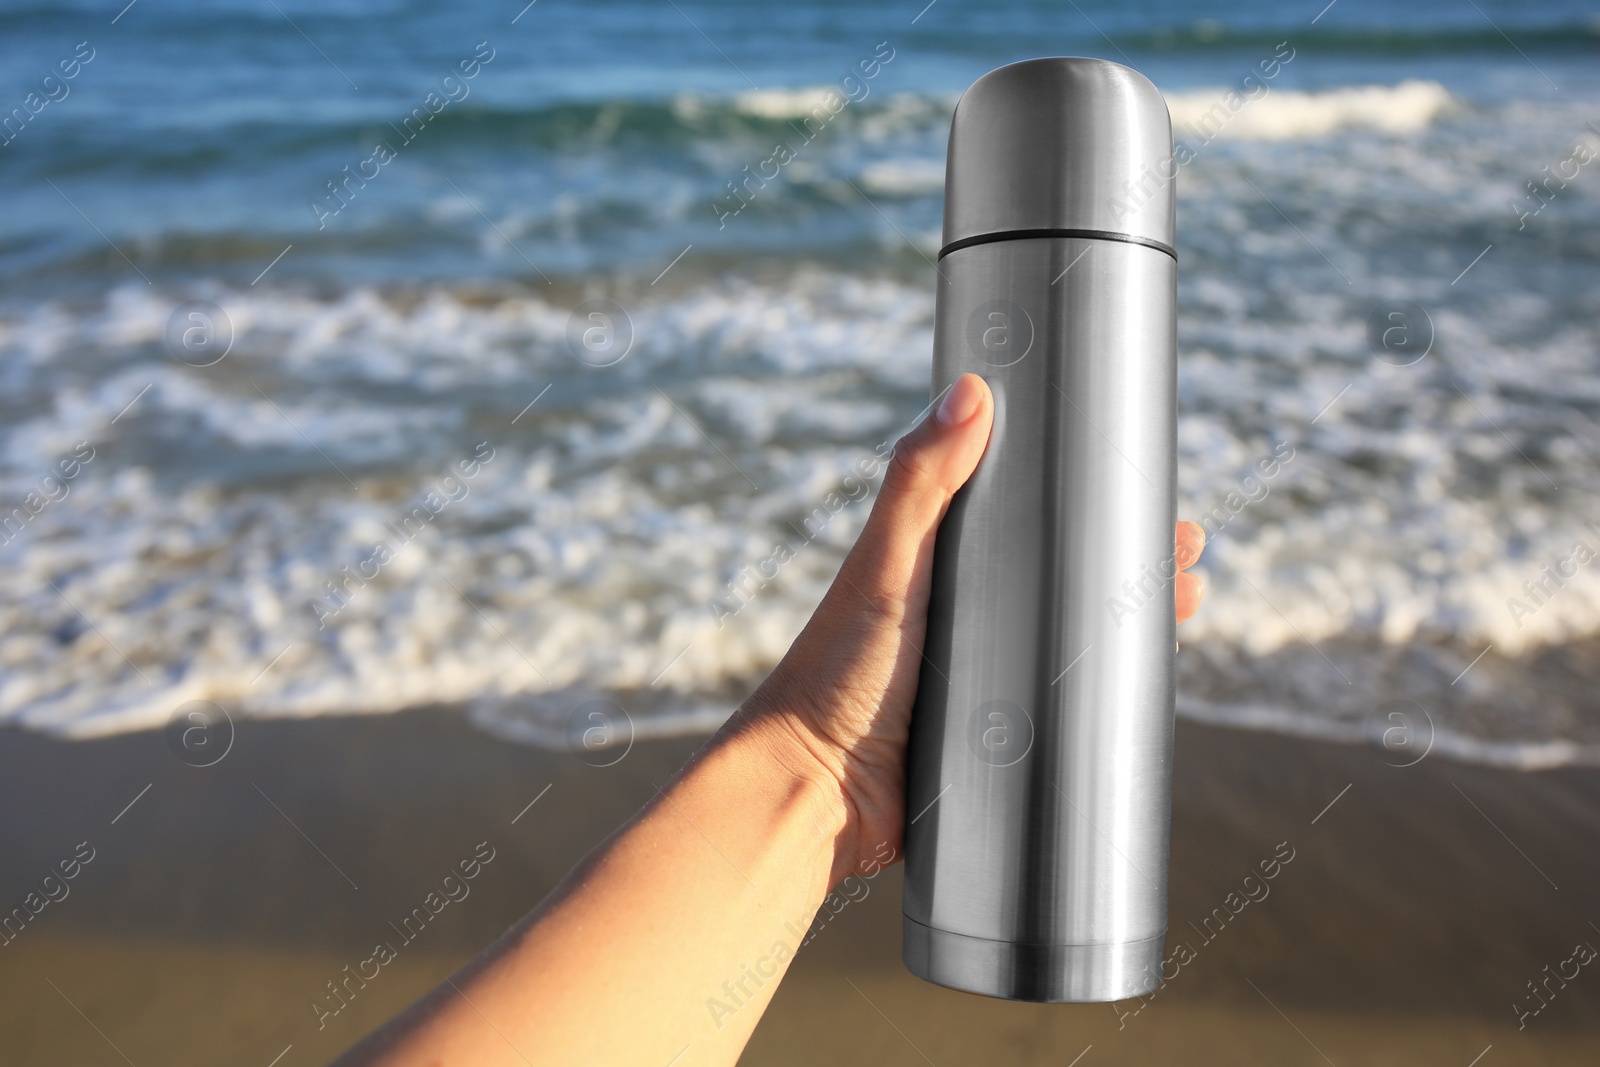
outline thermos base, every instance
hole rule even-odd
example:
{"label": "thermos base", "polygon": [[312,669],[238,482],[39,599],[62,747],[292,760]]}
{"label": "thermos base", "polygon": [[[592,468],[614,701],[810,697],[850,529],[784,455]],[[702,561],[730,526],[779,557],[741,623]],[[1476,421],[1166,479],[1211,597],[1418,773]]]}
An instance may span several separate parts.
{"label": "thermos base", "polygon": [[1093,944],[1032,944],[990,940],[931,928],[903,916],[903,960],[910,971],[927,981],[967,992],[1009,1000],[1050,1003],[1107,1002],[1149,994],[1159,984],[1165,936],[1130,942]]}

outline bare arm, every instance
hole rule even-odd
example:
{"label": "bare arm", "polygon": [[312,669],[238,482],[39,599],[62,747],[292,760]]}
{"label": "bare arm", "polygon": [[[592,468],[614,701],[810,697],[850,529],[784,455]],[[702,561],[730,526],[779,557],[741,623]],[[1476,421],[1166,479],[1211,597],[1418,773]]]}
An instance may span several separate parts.
{"label": "bare arm", "polygon": [[[954,492],[967,480],[984,451],[992,419],[992,397],[981,379],[967,374],[952,388],[936,412],[898,443],[869,521],[816,613],[773,674],[655,800],[582,862],[546,900],[468,967],[346,1055],[346,1064],[508,1066],[586,1064],[735,1064],[830,887],[899,853],[903,815],[903,758],[923,643],[935,532]],[[1204,543],[1199,527],[1184,522],[1178,529],[1179,566],[1191,566]],[[1201,597],[1198,578],[1180,573],[1176,593],[1180,621],[1193,613]]]}

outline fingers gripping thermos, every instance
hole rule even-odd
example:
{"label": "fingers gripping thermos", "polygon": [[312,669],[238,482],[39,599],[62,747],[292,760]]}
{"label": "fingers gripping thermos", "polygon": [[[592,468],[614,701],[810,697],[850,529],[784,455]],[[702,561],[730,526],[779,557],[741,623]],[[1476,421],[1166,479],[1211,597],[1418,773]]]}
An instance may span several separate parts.
{"label": "fingers gripping thermos", "polygon": [[907,798],[904,958],[911,971],[933,982],[991,996],[1034,1001],[1108,1001],[1148,992],[1157,984],[1166,923],[1174,690],[1175,330],[1174,177],[1170,121],[1162,96],[1147,79],[1125,67],[1093,59],[1054,58],[1003,66],[974,83],[956,109],[949,143],[943,242],[939,265],[933,377],[935,396],[969,370],[989,381],[996,404],[993,434],[977,472],[955,498],[938,532],[925,656],[911,730]]}

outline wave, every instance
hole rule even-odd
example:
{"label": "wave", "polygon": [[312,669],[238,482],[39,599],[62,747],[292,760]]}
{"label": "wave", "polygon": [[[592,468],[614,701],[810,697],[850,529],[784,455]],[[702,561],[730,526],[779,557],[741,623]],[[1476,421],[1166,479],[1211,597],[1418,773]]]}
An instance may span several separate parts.
{"label": "wave", "polygon": [[[1600,766],[1600,744],[1555,740],[1488,740],[1437,726],[1422,717],[1411,725],[1417,732],[1399,744],[1390,736],[1395,727],[1388,718],[1354,722],[1334,720],[1283,707],[1259,704],[1217,704],[1179,694],[1176,706],[1178,718],[1207,725],[1289,735],[1330,743],[1367,746],[1379,750],[1391,766],[1404,767],[1431,757],[1519,771],[1540,771],[1558,768]],[[710,735],[734,712],[736,704],[689,705],[638,713],[631,694],[608,694],[585,690],[512,701],[478,701],[468,707],[468,722],[501,740],[607,761],[619,759],[635,741],[660,738]]]}
{"label": "wave", "polygon": [[[814,138],[830,151],[861,150],[909,136],[923,146],[940,148],[958,95],[879,91],[838,109],[837,87],[819,86],[712,95],[685,92],[670,97],[558,102],[511,108],[468,101],[447,108],[418,130],[398,127],[401,112],[317,123],[286,115],[282,121],[245,120],[225,130],[178,128],[159,131],[90,126],[40,130],[49,150],[7,160],[19,176],[78,181],[113,178],[149,182],[176,177],[191,182],[248,168],[314,167],[320,178],[337,178],[345,164],[355,167],[381,142],[405,156],[440,162],[465,157],[506,160],[507,166],[559,169],[567,159],[594,156],[675,175],[712,176],[725,179],[767,154],[778,140],[799,147]],[[1274,90],[1225,117],[1217,112],[1226,88],[1169,91],[1167,98],[1176,129],[1192,128],[1229,137],[1307,140],[1356,126],[1398,134],[1423,129],[1452,106],[1450,94],[1436,82],[1411,80],[1397,85],[1355,85],[1315,92]],[[294,180],[306,198],[322,190],[321,181],[301,174]],[[937,192],[937,186],[921,179],[913,183],[917,192]]]}
{"label": "wave", "polygon": [[404,108],[318,122],[291,113],[275,120],[248,119],[223,129],[183,127],[126,129],[112,124],[40,129],[40,137],[49,139],[49,150],[16,165],[45,168],[55,177],[77,178],[118,173],[141,178],[175,175],[190,179],[239,167],[357,152],[352,165],[381,142],[402,153],[436,156],[472,151],[498,155],[533,152],[571,156],[608,150],[695,149],[709,140],[769,147],[773,139],[803,140],[821,129],[859,131],[868,126],[874,138],[946,122],[957,98],[948,94],[888,93],[878,90],[838,108],[837,87],[821,86],[719,95],[685,92],[670,96],[554,101],[516,108],[484,103],[470,97],[427,118],[402,125],[411,113]]}
{"label": "wave", "polygon": [[[1257,98],[1242,97],[1223,88],[1168,94],[1166,98],[1177,141],[1202,143],[1217,137],[1257,140],[1294,140],[1318,138],[1343,129],[1364,128],[1391,134],[1411,133],[1428,127],[1455,103],[1447,90],[1436,82],[1409,80],[1394,86],[1358,86],[1323,92],[1273,91]],[[1227,99],[1238,101],[1237,110],[1230,110]]]}
{"label": "wave", "polygon": [[1418,719],[1418,735],[1406,738],[1404,750],[1386,740],[1386,733],[1394,728],[1388,720],[1355,722],[1333,720],[1279,706],[1247,703],[1221,704],[1190,698],[1180,693],[1177,702],[1178,717],[1209,725],[1270,732],[1342,744],[1370,746],[1384,751],[1392,766],[1404,767],[1433,755],[1454,761],[1521,771],[1535,771],[1574,766],[1600,766],[1600,744],[1555,740],[1489,740],[1432,725],[1430,720]]}
{"label": "wave", "polygon": [[[741,168],[764,157],[774,139],[802,140],[807,116],[832,90],[817,88],[505,110],[447,109],[405,151],[420,154],[405,180],[383,176],[319,231],[301,200],[283,200],[280,211],[250,219],[229,212],[210,229],[187,215],[169,229],[112,235],[116,248],[81,228],[68,238],[26,230],[0,247],[0,267],[13,291],[58,288],[125,270],[128,259],[154,277],[213,275],[249,281],[291,241],[296,249],[281,271],[309,270],[314,278],[345,275],[353,258],[380,271],[394,271],[397,264],[431,263],[440,277],[482,271],[534,281],[628,263],[653,277],[685,244],[737,246],[745,255],[804,249],[835,260],[859,257],[876,213],[859,195],[913,202],[926,221],[895,224],[905,233],[926,229],[936,244],[937,203],[943,189],[942,144],[953,98],[898,93],[846,106],[802,158],[760,191],[750,216],[712,237],[708,231]],[[1413,80],[1391,86],[1365,85],[1319,92],[1272,91],[1255,98],[1232,97],[1221,87],[1168,94],[1176,139],[1192,147],[1215,140],[1314,142],[1340,136],[1392,137],[1419,133],[1455,113],[1477,116],[1437,83]],[[200,161],[194,132],[167,138],[139,138],[124,151],[98,142],[74,160],[76,149],[55,153],[57,178],[85,181],[101,166],[156,171],[235,167],[210,146]],[[298,151],[320,161],[314,173],[333,175],[361,154],[352,152],[366,126],[346,123],[308,130],[297,127],[239,138],[242,153],[259,155],[263,168]],[[451,177],[454,159],[506,157],[506,169],[542,175],[544,195],[530,199],[492,172]],[[615,159],[589,159],[585,168],[631,160],[633,177],[594,185],[570,174],[561,153],[616,152]],[[635,135],[678,146],[658,154],[618,148],[618,140]],[[322,190],[302,167],[290,185],[308,198]],[[543,143],[553,154],[529,159],[525,142]]]}

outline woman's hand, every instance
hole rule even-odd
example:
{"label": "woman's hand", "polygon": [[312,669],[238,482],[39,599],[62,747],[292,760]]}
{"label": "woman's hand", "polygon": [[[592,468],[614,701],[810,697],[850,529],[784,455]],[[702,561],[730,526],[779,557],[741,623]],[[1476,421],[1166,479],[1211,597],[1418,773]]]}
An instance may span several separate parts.
{"label": "woman's hand", "polygon": [[[856,870],[886,841],[899,854],[904,815],[904,766],[910,714],[918,682],[930,592],[935,534],[953,495],[968,480],[988,444],[994,401],[985,381],[967,373],[948,392],[933,414],[897,443],[872,514],[828,593],[781,663],[746,704],[733,728],[776,729],[785,767],[797,775],[816,775],[841,798],[844,830],[837,842],[833,882]],[[1200,578],[1183,571],[1197,560],[1204,546],[1204,531],[1192,522],[1179,522],[1176,532],[1175,610],[1179,623],[1194,615],[1203,594]]]}
{"label": "woman's hand", "polygon": [[[987,444],[994,403],[983,380],[967,374],[954,385],[934,414],[898,443],[869,521],[825,599],[780,665],[740,711],[639,814],[587,857],[539,906],[467,967],[349,1053],[342,1063],[410,1067],[450,1062],[503,1067],[606,1063],[735,1064],[829,889],[888,842],[898,853],[903,820],[904,753],[923,644],[935,532],[953,494],[972,473]],[[1204,542],[1199,527],[1184,522],[1178,528],[1178,563],[1192,565]],[[1192,615],[1202,593],[1196,577],[1177,575],[1177,618]],[[627,1005],[628,1025],[616,1025],[617,1004]]]}

